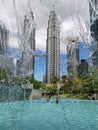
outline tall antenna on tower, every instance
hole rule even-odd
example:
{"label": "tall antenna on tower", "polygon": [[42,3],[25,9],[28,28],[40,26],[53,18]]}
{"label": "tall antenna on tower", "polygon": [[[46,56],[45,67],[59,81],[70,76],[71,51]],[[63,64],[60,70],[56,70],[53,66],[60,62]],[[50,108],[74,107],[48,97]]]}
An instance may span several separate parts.
{"label": "tall antenna on tower", "polygon": [[55,12],[55,4],[53,4],[53,9]]}

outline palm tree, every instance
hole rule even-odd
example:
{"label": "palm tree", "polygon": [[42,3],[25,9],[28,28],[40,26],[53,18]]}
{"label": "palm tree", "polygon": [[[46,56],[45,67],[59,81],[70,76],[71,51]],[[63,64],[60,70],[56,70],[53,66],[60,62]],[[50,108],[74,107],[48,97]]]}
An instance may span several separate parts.
{"label": "palm tree", "polygon": [[56,77],[53,77],[51,80],[51,84],[58,84],[56,83],[60,80]]}
{"label": "palm tree", "polygon": [[62,83],[63,91],[66,92],[67,92],[68,80],[66,75],[63,75],[62,78]]}
{"label": "palm tree", "polygon": [[53,84],[53,86],[52,87],[54,92],[56,93],[58,88],[57,85],[57,84],[59,80],[57,77],[53,77],[51,80],[51,84]]}

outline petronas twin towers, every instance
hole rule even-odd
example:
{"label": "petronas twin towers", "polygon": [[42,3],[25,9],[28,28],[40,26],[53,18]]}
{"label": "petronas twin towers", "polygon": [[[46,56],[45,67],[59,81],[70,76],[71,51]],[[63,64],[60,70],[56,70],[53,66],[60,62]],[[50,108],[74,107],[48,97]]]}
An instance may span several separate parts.
{"label": "petronas twin towers", "polygon": [[[47,34],[46,47],[46,74],[45,83],[50,83],[52,78],[55,77],[60,78],[60,34],[59,23],[56,13],[55,9],[52,9],[54,10],[50,12],[50,14],[48,22]],[[35,31],[32,32],[31,30],[30,37],[28,43],[27,41],[28,45],[26,46],[30,46],[30,47],[34,52],[35,50],[35,36]],[[33,74],[29,75],[34,77],[34,67],[35,69],[34,64],[35,62],[34,57],[36,56],[33,56],[33,60],[32,62],[32,58],[29,62],[26,68],[25,67],[26,72],[30,72],[32,71],[33,68]],[[23,55],[20,60],[17,63],[17,74],[20,75],[22,74],[21,69],[20,69],[23,63],[24,62],[20,62],[24,60]],[[26,28],[27,24],[24,24],[24,28]],[[31,47],[33,46],[34,48]],[[26,73],[24,74],[27,75]],[[34,30],[34,28],[32,29]],[[34,33],[33,35],[32,33],[33,33]],[[26,35],[25,37],[27,37]],[[32,63],[33,61],[33,65]]]}
{"label": "petronas twin towers", "polygon": [[56,13],[56,11],[54,10],[50,12],[50,14],[48,22],[47,34],[46,49],[47,58],[46,59],[46,82],[49,83],[50,83],[51,79],[54,77],[60,78],[60,34],[59,23]]}

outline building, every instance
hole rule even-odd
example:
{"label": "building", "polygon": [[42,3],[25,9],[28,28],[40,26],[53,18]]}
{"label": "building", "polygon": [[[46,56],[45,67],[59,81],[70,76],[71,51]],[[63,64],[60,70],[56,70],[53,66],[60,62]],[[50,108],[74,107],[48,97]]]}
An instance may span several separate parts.
{"label": "building", "polygon": [[21,57],[20,59],[16,61],[16,75],[19,76],[22,74],[21,68],[22,69],[21,67],[23,62]]}
{"label": "building", "polygon": [[12,73],[14,71],[14,67],[13,58],[11,57],[7,57],[3,55],[0,55],[0,67],[5,68],[9,68],[11,71]]}
{"label": "building", "polygon": [[79,59],[79,47],[78,38],[76,37],[71,37],[73,38],[68,38],[67,53],[67,69],[68,75],[70,78],[74,78],[78,77],[79,74],[78,73]]}
{"label": "building", "polygon": [[7,49],[8,45],[8,41],[9,37],[8,39],[9,35],[9,32],[6,28],[1,22],[0,20],[0,54],[3,55],[4,55]]}
{"label": "building", "polygon": [[54,77],[60,78],[60,34],[59,21],[57,17],[55,9],[52,9],[54,10],[50,12],[50,14],[48,22],[47,34],[46,47],[46,53],[47,55],[46,60],[46,83],[50,83],[51,79]]}
{"label": "building", "polygon": [[89,69],[88,62],[84,59],[82,59],[80,64],[79,65],[79,76],[87,76],[89,73]]}
{"label": "building", "polygon": [[91,44],[92,58],[91,56],[93,63],[94,66],[98,66],[98,0],[90,0],[89,4],[90,10],[90,25],[91,35],[92,39]]}
{"label": "building", "polygon": [[47,83],[46,82],[46,75],[44,75],[43,78],[43,84]]}
{"label": "building", "polygon": [[33,53],[35,50],[35,34],[34,19],[33,12],[30,10],[29,14],[25,15],[24,20],[23,35],[23,50],[22,55],[20,59],[19,61],[18,59],[17,66],[18,64],[17,69],[17,74],[20,75],[27,75],[33,77],[34,77],[34,64],[35,62]]}

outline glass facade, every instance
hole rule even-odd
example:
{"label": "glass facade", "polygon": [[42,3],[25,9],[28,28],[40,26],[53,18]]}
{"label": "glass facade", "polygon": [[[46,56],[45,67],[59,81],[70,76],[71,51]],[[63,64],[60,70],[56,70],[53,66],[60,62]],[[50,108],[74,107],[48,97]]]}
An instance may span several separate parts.
{"label": "glass facade", "polygon": [[79,47],[78,38],[76,37],[71,37],[73,38],[68,38],[67,54],[67,63],[68,67],[67,68],[68,76],[71,78],[75,78],[79,76],[78,70],[79,62]]}
{"label": "glass facade", "polygon": [[47,56],[46,61],[46,82],[49,83],[50,83],[52,78],[55,77],[57,77],[59,80],[60,76],[60,35],[59,22],[56,14],[56,10],[55,12],[54,10],[50,12],[49,20],[48,23],[47,34],[46,49]]}
{"label": "glass facade", "polygon": [[92,57],[93,65],[98,66],[98,54],[97,56],[98,52],[98,13],[97,15],[98,9],[98,0],[90,0],[90,21],[91,25],[90,23],[91,26],[90,27],[92,39],[91,44],[91,49],[93,53],[92,52]]}

